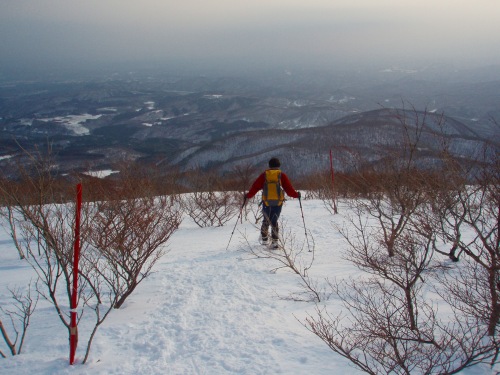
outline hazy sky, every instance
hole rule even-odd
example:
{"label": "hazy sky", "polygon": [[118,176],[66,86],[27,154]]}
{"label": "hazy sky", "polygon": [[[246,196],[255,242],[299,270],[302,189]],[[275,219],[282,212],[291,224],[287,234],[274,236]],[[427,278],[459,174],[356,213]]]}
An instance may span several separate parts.
{"label": "hazy sky", "polygon": [[30,64],[43,65],[60,62],[69,64],[113,62],[182,61],[198,64],[257,66],[292,66],[299,65],[323,67],[373,63],[385,65],[427,61],[450,62],[462,65],[481,65],[500,64],[500,0],[413,0],[135,0],[0,0],[0,65]]}

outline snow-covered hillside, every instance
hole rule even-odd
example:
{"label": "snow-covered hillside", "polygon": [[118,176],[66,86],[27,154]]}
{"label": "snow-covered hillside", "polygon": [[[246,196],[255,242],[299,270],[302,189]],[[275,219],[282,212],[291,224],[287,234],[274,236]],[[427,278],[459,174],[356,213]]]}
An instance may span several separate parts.
{"label": "snow-covered hillside", "polygon": [[[324,375],[360,373],[302,325],[306,316],[315,312],[315,302],[294,301],[294,296],[303,291],[298,276],[285,268],[275,270],[280,266],[274,258],[258,259],[250,253],[250,248],[262,250],[258,242],[258,231],[248,215],[248,220],[238,223],[230,244],[228,243],[237,218],[224,227],[198,228],[187,216],[169,243],[168,252],[156,265],[153,274],[141,284],[120,310],[113,311],[98,331],[87,364],[68,365],[68,347],[67,332],[58,319],[55,310],[45,301],[40,300],[28,332],[22,355],[0,359],[0,373],[4,375],[50,374],[178,374],[191,375],[246,374]],[[302,200],[304,219],[316,251],[308,253],[299,202],[291,200],[286,202],[282,215],[284,236],[293,236],[296,242],[306,246],[303,256],[307,262],[314,252],[315,258],[309,274],[321,284],[325,278],[357,277],[360,271],[342,259],[346,244],[332,223],[343,223],[347,208],[340,204],[340,214],[332,216],[320,200]],[[36,275],[27,263],[18,259],[17,252],[7,234],[0,231],[0,305],[6,308],[11,302],[9,288],[25,287]],[[88,336],[88,325],[84,318],[79,328],[79,340],[83,348]],[[319,304],[336,313],[341,309],[339,302],[333,297]],[[486,366],[481,366],[461,372],[465,375],[496,373]],[[83,355],[81,347],[76,360],[81,361]],[[1,340],[0,350],[7,351]]]}

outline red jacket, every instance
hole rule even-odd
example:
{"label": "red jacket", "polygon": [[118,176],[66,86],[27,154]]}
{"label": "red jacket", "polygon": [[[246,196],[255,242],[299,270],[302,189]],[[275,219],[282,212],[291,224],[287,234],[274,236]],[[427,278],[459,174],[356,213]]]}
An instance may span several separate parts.
{"label": "red jacket", "polygon": [[[294,189],[290,181],[285,173],[281,171],[281,185],[287,195],[293,198],[298,198],[299,196],[298,192]],[[249,191],[246,195],[247,198],[250,199],[256,195],[258,191],[264,189],[265,179],[265,172],[263,172],[255,181],[252,185]]]}

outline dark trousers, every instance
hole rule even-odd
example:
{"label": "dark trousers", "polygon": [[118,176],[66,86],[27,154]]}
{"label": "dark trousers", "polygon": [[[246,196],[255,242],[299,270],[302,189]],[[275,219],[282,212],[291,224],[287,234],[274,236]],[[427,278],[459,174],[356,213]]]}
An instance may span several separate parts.
{"label": "dark trousers", "polygon": [[278,224],[278,220],[281,212],[282,206],[267,206],[263,204],[262,213],[263,211],[263,220],[261,228],[261,235],[263,239],[268,237],[268,231],[270,224],[272,229],[271,232],[271,236],[273,240],[278,240],[279,229]]}

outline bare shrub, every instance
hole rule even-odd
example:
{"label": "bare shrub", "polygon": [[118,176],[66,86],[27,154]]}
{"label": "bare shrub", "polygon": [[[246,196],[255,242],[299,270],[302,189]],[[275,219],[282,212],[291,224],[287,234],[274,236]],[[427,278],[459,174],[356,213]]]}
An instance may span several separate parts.
{"label": "bare shrub", "polygon": [[262,213],[260,197],[259,198],[255,197],[251,198],[253,199],[247,200],[247,201],[244,207],[244,213],[245,219],[251,218],[253,224],[257,225],[263,218],[263,213]]}
{"label": "bare shrub", "polygon": [[365,199],[356,199],[352,201],[357,209],[365,212],[377,221],[383,235],[382,243],[389,256],[395,256],[394,247],[398,237],[402,235],[417,210],[428,201],[427,188],[430,173],[423,170],[417,162],[417,155],[426,124],[426,111],[420,119],[419,113],[414,109],[414,123],[410,125],[405,111],[401,116],[397,114],[397,119],[401,124],[401,138],[397,146],[392,148],[377,164],[360,172],[359,176],[366,190]]}
{"label": "bare shrub", "polygon": [[93,265],[99,274],[99,278],[105,281],[114,296],[112,303],[114,308],[120,308],[126,300],[143,280],[149,276],[155,263],[166,253],[164,246],[180,225],[182,218],[179,197],[175,195],[158,195],[158,182],[154,177],[155,173],[149,170],[137,171],[131,166],[125,164],[121,166],[119,176],[114,179],[112,185],[102,185],[93,187],[92,195],[102,198],[88,206],[90,219],[87,227],[86,238],[92,248],[85,254],[89,263]]}
{"label": "bare shrub", "polygon": [[[451,307],[459,311],[470,319],[481,321],[488,326],[488,334],[493,337],[497,336],[497,328],[500,322],[500,275],[498,269],[500,258],[499,242],[500,202],[500,161],[498,148],[485,148],[479,155],[477,162],[473,165],[452,160],[447,161],[441,185],[433,195],[432,203],[427,211],[419,214],[420,227],[429,226],[433,228],[440,243],[435,245],[435,249],[456,262],[462,259],[464,263],[459,267],[460,271],[443,274],[438,281],[447,287],[438,291]],[[440,251],[438,247],[444,247],[446,251]]]}
{"label": "bare shrub", "polygon": [[298,185],[304,190],[305,194],[303,194],[302,199],[319,199],[323,201],[326,209],[332,214],[337,213],[337,198],[338,192],[337,187],[332,185],[332,180],[329,172],[325,172],[321,173],[314,173],[304,177],[298,181]]}
{"label": "bare shrub", "polygon": [[[9,208],[11,203],[5,203],[5,206],[0,207],[0,218],[2,217],[6,218],[6,222],[2,221],[1,224],[12,239],[18,253],[20,259],[25,259],[26,255],[23,249],[18,240],[18,235],[15,223],[15,219],[13,210]],[[3,182],[2,186],[6,186],[7,184]]]}
{"label": "bare shrub", "polygon": [[[118,183],[97,184],[100,190],[91,195],[94,200],[98,196],[102,201],[85,200],[82,205],[81,236],[81,256],[79,266],[78,311],[78,324],[87,312],[92,312],[94,324],[85,348],[84,364],[88,359],[92,342],[98,328],[104,321],[114,307],[119,307],[141,281],[151,272],[151,268],[162,254],[162,247],[180,223],[180,211],[175,199],[167,197],[154,197],[155,189],[148,178],[134,179],[134,172],[129,168]],[[7,212],[16,247],[22,248],[27,260],[39,276],[38,293],[53,305],[61,321],[71,336],[69,307],[71,303],[73,273],[73,230],[75,223],[75,204],[71,201],[75,191],[68,188],[68,184],[60,184],[60,177],[53,172],[49,154],[29,155],[33,163],[27,168],[20,166],[22,183],[1,185],[4,201],[8,203],[3,213]]]}
{"label": "bare shrub", "polygon": [[234,217],[240,210],[243,198],[240,194],[232,191],[225,191],[220,177],[213,171],[204,172],[198,169],[194,171],[190,174],[190,182],[193,192],[186,195],[183,201],[183,208],[185,211],[199,227],[218,226],[222,226]]}
{"label": "bare shrub", "polygon": [[416,295],[414,290],[424,277],[440,267],[432,262],[433,244],[432,238],[424,233],[407,228],[395,240],[393,244],[394,255],[392,257],[380,251],[381,244],[385,244],[385,238],[381,233],[380,228],[363,219],[363,211],[358,211],[358,215],[354,218],[350,218],[351,226],[356,230],[355,234],[350,233],[345,229],[339,229],[349,246],[349,251],[343,256],[366,273],[375,275],[399,288],[404,296],[404,308],[408,310],[407,315],[411,330],[417,327],[414,300]]}
{"label": "bare shrub", "polygon": [[224,184],[225,186],[224,190],[231,190],[244,192],[252,182],[258,170],[255,166],[248,163],[240,164],[232,168],[232,178],[229,180],[230,184]]}
{"label": "bare shrub", "polygon": [[[74,204],[45,203],[50,201],[50,189],[44,191],[40,185],[40,191],[43,198],[40,204],[24,204],[17,200],[17,204],[8,207],[13,218],[12,226],[18,232],[16,247],[22,247],[26,255],[26,261],[31,265],[38,275],[40,281],[36,291],[53,305],[60,320],[66,328],[69,337],[71,333],[70,326],[70,316],[67,312],[71,303],[71,293],[73,274],[73,250]],[[93,306],[96,320],[95,330],[102,321],[101,317],[107,315],[106,311],[111,308],[103,304],[104,296],[100,294],[99,280],[95,279],[95,268],[83,260],[80,264],[80,281],[78,293],[81,314],[87,306]],[[82,242],[82,255],[88,248],[88,244],[83,237]],[[88,219],[87,210],[87,205],[82,205],[83,217]],[[86,347],[85,362],[88,356],[91,340]],[[36,176],[30,182],[36,184]],[[84,219],[81,226],[85,228],[86,223]]]}
{"label": "bare shrub", "polygon": [[321,291],[317,281],[310,276],[309,272],[312,267],[315,260],[315,256],[314,241],[310,235],[309,236],[312,240],[312,247],[311,251],[307,251],[305,241],[299,241],[291,229],[288,229],[281,219],[280,221],[281,233],[278,243],[278,249],[272,249],[264,245],[252,245],[245,236],[245,251],[258,259],[272,259],[279,265],[271,271],[276,272],[281,269],[288,270],[296,274],[299,278],[302,291],[284,298],[299,301],[313,301],[320,302],[324,295]]}
{"label": "bare shrub", "polygon": [[206,191],[204,192],[195,192],[187,195],[183,203],[183,207],[187,213],[199,227],[218,226],[223,226],[237,214],[241,205],[241,197],[239,194],[232,192],[226,192]]}
{"label": "bare shrub", "polygon": [[[16,194],[10,197],[17,203],[8,207],[10,214],[14,219],[11,223],[13,230],[17,232],[16,247],[23,248],[27,261],[37,273],[39,280],[37,287],[38,294],[51,303],[70,337],[71,333],[69,306],[71,306],[71,297],[73,274],[73,231],[75,220],[75,208],[73,203],[60,204],[52,203],[55,199],[51,195],[50,183],[44,186],[40,182],[48,182],[34,175],[28,182],[38,187],[40,194],[39,204],[24,203]],[[109,292],[109,287],[99,275],[97,264],[88,261],[86,254],[90,251],[86,237],[89,215],[89,204],[82,204],[82,224],[81,257],[79,269],[80,280],[78,289],[79,323],[86,311],[93,311],[94,325],[86,345],[83,363],[87,361],[90,351],[92,341],[97,329],[108,315],[112,308],[115,296]]]}
{"label": "bare shrub", "polygon": [[[24,342],[30,322],[31,317],[35,311],[38,300],[38,295],[34,299],[31,294],[31,283],[30,281],[26,293],[19,288],[9,290],[14,301],[13,311],[0,306],[0,312],[10,321],[13,334],[13,339],[9,334],[3,322],[3,319],[0,318],[0,331],[4,340],[8,347],[12,356],[21,354]],[[6,359],[6,356],[2,350],[0,350],[0,356]]]}
{"label": "bare shrub", "polygon": [[493,360],[496,356],[495,348],[497,343],[489,337],[478,322],[462,320],[458,316],[451,322],[447,323],[437,319],[437,309],[431,305],[417,292],[416,304],[417,328],[412,330],[408,322],[408,309],[402,308],[405,298],[400,289],[373,279],[366,282],[355,280],[332,284],[336,294],[344,304],[345,310],[333,316],[327,310],[317,307],[315,316],[310,315],[305,322],[305,326],[327,344],[331,350],[346,358],[359,369],[369,374],[453,374],[471,366]]}
{"label": "bare shrub", "polygon": [[[474,271],[462,266],[451,275],[448,269],[433,259],[434,237],[436,232],[423,230],[410,221],[394,242],[394,255],[389,257],[385,250],[384,240],[376,221],[361,210],[350,219],[349,232],[345,227],[341,231],[350,247],[343,256],[365,273],[362,279],[329,282],[333,294],[343,303],[344,311],[334,315],[318,307],[314,316],[310,315],[303,325],[319,337],[335,352],[346,358],[363,371],[372,374],[410,374],[414,373],[441,374],[452,374],[479,363],[495,362],[498,352],[497,337],[488,334],[489,300],[483,298],[488,295],[488,284],[485,278],[477,274],[477,266]],[[452,315],[438,314],[437,303],[451,306]]]}
{"label": "bare shrub", "polygon": [[[498,225],[500,212],[498,167],[484,169],[473,186],[465,188],[464,179],[449,172],[452,178],[439,181],[433,173],[422,170],[416,161],[420,138],[425,127],[425,113],[421,121],[415,112],[416,126],[408,126],[405,118],[400,119],[403,131],[402,144],[368,173],[365,169],[360,175],[367,188],[366,198],[351,201],[354,214],[349,220],[349,226],[340,229],[350,247],[344,256],[364,272],[362,280],[332,281],[329,287],[343,304],[343,312],[333,315],[318,306],[314,316],[310,315],[303,325],[319,337],[335,352],[346,358],[363,371],[372,374],[409,374],[413,373],[440,374],[452,374],[479,363],[496,364],[499,349],[496,329],[500,315],[498,293],[500,289],[498,270]],[[448,255],[456,258],[456,249],[467,255],[467,260],[452,267],[433,258],[439,239],[450,245]],[[437,305],[444,305],[446,313],[439,313]],[[481,163],[491,166],[499,163]]]}
{"label": "bare shrub", "polygon": [[[107,200],[97,202],[91,206],[91,215],[92,219],[89,224],[87,241],[97,250],[99,255],[105,258],[105,267],[101,266],[102,260],[91,260],[107,281],[116,296],[114,303],[114,308],[120,308],[128,296],[130,296],[141,281],[148,277],[154,265],[165,252],[163,246],[178,228],[181,222],[181,212],[178,199],[174,196],[160,196],[156,197],[148,194],[147,181],[141,180],[130,180],[126,179],[119,185],[123,188]],[[129,189],[131,185],[144,194],[133,198],[127,198],[131,193]]]}
{"label": "bare shrub", "polygon": [[[462,311],[488,324],[488,334],[493,337],[497,336],[497,328],[500,323],[500,240],[500,160],[498,151],[493,163],[484,165],[475,178],[473,184],[453,194],[453,203],[448,207],[447,216],[452,218],[445,222],[453,229],[451,239],[453,239],[453,245],[469,258],[464,270],[475,280],[474,286],[460,278],[455,282],[447,278],[451,291],[457,298],[454,304],[462,306]],[[444,228],[440,233],[444,240],[450,240],[450,234]],[[469,238],[460,234],[465,233],[470,233]],[[453,227],[450,222],[455,224]]]}

